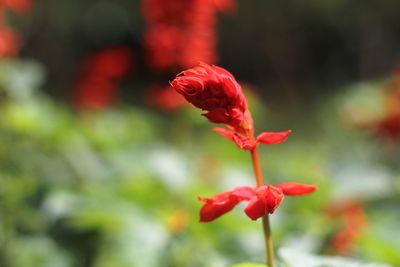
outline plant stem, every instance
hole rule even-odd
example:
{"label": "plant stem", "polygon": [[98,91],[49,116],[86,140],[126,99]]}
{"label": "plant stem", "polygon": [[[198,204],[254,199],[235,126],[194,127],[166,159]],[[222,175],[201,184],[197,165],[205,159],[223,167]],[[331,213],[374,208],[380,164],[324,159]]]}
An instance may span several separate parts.
{"label": "plant stem", "polygon": [[[265,242],[266,244],[266,251],[268,267],[275,267],[274,260],[274,254],[272,238],[269,219],[269,215],[267,213],[262,219],[264,235]],[[258,153],[257,146],[255,148],[251,150],[252,159],[254,171],[256,178],[258,188],[259,187],[265,184],[263,179],[261,166]]]}
{"label": "plant stem", "polygon": [[267,257],[268,267],[273,267],[275,266],[274,261],[274,251],[272,237],[270,225],[269,216],[267,213],[262,219],[264,234],[266,245],[266,251]]}

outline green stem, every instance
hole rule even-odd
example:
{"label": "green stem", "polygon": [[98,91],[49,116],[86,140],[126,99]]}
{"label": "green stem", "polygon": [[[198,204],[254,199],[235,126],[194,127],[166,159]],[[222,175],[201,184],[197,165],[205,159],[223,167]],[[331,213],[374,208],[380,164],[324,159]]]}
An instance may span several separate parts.
{"label": "green stem", "polygon": [[[263,229],[264,233],[264,237],[266,245],[266,249],[267,261],[268,267],[275,267],[274,260],[274,253],[272,237],[269,219],[269,215],[267,213],[262,219]],[[251,150],[252,159],[254,171],[256,178],[258,188],[259,187],[265,184],[263,179],[261,166],[258,153],[257,146],[255,148]]]}

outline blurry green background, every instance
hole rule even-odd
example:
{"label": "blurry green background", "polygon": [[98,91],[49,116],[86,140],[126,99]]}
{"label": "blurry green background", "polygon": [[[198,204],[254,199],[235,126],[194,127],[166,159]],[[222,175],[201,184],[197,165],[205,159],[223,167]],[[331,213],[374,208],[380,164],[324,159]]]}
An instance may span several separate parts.
{"label": "blurry green background", "polygon": [[[255,185],[249,154],[210,130],[212,125],[200,116],[200,111],[189,106],[167,111],[148,100],[149,88],[154,82],[166,86],[178,70],[156,72],[146,64],[143,37],[146,28],[139,1],[117,0],[113,1],[36,0],[29,13],[21,15],[8,10],[5,19],[22,36],[23,44],[18,55],[0,57],[0,267],[187,267],[223,267],[242,262],[264,262],[264,245],[260,222],[252,222],[243,213],[241,207],[209,224],[198,223],[199,202],[197,196],[211,196],[239,185]],[[400,267],[399,203],[400,199],[400,140],[375,132],[374,123],[385,117],[388,88],[400,91],[397,74],[393,74],[400,53],[400,1],[237,1],[236,13],[218,15],[219,65],[229,69],[243,85],[259,132],[292,129],[293,133],[285,144],[260,148],[265,179],[272,183],[294,181],[319,184],[318,193],[302,198],[287,198],[271,219],[275,245],[323,255],[346,255],[362,261],[380,262]],[[75,89],[84,59],[105,48],[116,45],[128,46],[134,54],[134,66],[118,83],[118,102],[100,109],[82,109],[75,106]],[[334,239],[344,229],[346,238],[338,244],[350,249],[335,249]],[[348,203],[355,203],[359,217],[353,218],[344,207]],[[285,262],[285,253],[281,253],[281,261]]]}

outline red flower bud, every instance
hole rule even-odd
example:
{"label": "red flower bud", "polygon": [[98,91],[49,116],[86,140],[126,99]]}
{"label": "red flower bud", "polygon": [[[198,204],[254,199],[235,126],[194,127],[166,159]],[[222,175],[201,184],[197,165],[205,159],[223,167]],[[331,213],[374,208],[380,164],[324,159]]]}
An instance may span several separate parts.
{"label": "red flower bud", "polygon": [[240,86],[231,73],[224,69],[216,66],[200,63],[199,65],[191,69],[186,70],[180,73],[171,83],[172,87],[179,93],[185,97],[187,101],[207,112],[203,115],[210,121],[216,123],[223,123],[231,127],[237,132],[244,133],[251,131],[253,127],[251,116],[247,109],[247,102]]}

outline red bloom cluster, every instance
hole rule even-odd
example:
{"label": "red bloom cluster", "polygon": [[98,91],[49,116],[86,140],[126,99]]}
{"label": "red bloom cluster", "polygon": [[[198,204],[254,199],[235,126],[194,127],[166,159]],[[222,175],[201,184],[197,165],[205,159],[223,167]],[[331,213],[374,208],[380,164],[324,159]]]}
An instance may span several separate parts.
{"label": "red bloom cluster", "polygon": [[216,26],[217,20],[216,13],[218,9],[224,11],[233,9],[235,5],[234,0],[176,0],[172,1],[156,0],[142,0],[143,11],[147,24],[147,31],[145,37],[145,43],[148,55],[148,64],[153,68],[157,70],[168,70],[180,67],[188,67],[200,61],[212,62],[216,62],[217,58],[216,48],[217,44],[216,31]]}
{"label": "red bloom cluster", "polygon": [[17,55],[21,46],[21,40],[19,34],[10,28],[1,24],[1,21],[0,24],[0,57],[4,57],[13,56]]}
{"label": "red bloom cluster", "polygon": [[400,141],[400,66],[397,66],[394,71],[390,82],[387,86],[387,88],[382,88],[384,96],[383,116],[377,119],[372,120],[372,119],[364,121],[358,122],[356,121],[352,123],[358,128],[370,130],[378,136],[386,140],[393,141]]}
{"label": "red bloom cluster", "polygon": [[254,123],[247,105],[247,102],[240,86],[231,73],[220,67],[201,63],[197,66],[182,72],[171,82],[172,87],[186,98],[186,100],[195,106],[207,112],[203,114],[210,122],[226,124],[227,128],[214,128],[215,131],[233,141],[241,148],[247,150],[251,150],[256,147],[258,143],[269,144],[277,144],[285,141],[291,132],[290,130],[282,132],[264,132],[254,139]]}
{"label": "red bloom cluster", "polygon": [[0,57],[15,56],[19,52],[21,45],[21,39],[19,34],[8,26],[7,21],[6,23],[5,13],[7,9],[17,13],[24,13],[28,11],[32,8],[32,0],[0,0]]}
{"label": "red bloom cluster", "polygon": [[353,251],[355,243],[357,242],[362,235],[367,225],[367,216],[362,206],[359,202],[355,201],[347,201],[342,203],[337,203],[328,208],[328,212],[331,218],[336,219],[341,219],[343,224],[341,228],[333,237],[330,247],[331,252],[336,253],[347,255]]}
{"label": "red bloom cluster", "polygon": [[400,73],[397,73],[395,79],[393,83],[393,87],[387,92],[386,99],[386,112],[385,117],[375,123],[373,127],[376,131],[380,135],[390,139],[400,139]]}
{"label": "red bloom cluster", "polygon": [[133,53],[129,48],[121,46],[107,48],[89,57],[82,63],[80,77],[76,90],[76,106],[79,108],[100,109],[108,106],[114,104],[117,100],[118,86],[120,81],[123,77],[132,67]]}
{"label": "red bloom cluster", "polygon": [[289,182],[276,185],[266,185],[256,188],[246,186],[238,187],[230,191],[218,194],[211,198],[199,198],[204,204],[200,212],[200,221],[205,222],[212,221],[233,209],[236,205],[242,201],[249,201],[249,202],[244,211],[249,218],[255,220],[267,214],[272,214],[277,209],[286,194],[289,196],[310,194],[315,191],[317,187],[314,185],[303,184],[299,183]]}
{"label": "red bloom cluster", "polygon": [[0,0],[0,13],[2,9],[9,9],[17,13],[24,13],[28,12],[32,9],[33,3],[33,1],[31,0]]}

